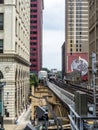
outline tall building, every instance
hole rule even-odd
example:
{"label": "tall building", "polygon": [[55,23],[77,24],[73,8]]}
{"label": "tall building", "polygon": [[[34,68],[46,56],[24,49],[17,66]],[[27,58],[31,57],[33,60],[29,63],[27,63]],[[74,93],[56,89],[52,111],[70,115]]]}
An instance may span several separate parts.
{"label": "tall building", "polygon": [[[97,67],[98,69],[98,0],[95,0],[91,1],[93,0],[88,0],[89,2],[89,68],[92,68],[92,57],[91,59],[92,55],[93,51],[96,55]],[[89,81],[92,81],[92,69],[89,69]],[[98,78],[98,74],[97,72],[97,76]]]}
{"label": "tall building", "polygon": [[6,85],[4,87],[4,120],[7,122],[13,123],[15,119],[16,115],[18,117],[21,113],[25,107],[25,103],[26,104],[29,91],[29,68],[30,64],[29,60],[30,56],[30,39],[29,41],[30,35],[30,4],[29,0],[3,0],[1,1],[0,2],[0,74],[1,72],[3,76],[5,81],[6,81]]}
{"label": "tall building", "polygon": [[87,75],[88,69],[88,0],[66,0],[66,13],[65,22],[66,20],[65,26],[65,30],[66,34],[65,42],[65,73],[69,73],[75,70],[81,71],[82,76]]}
{"label": "tall building", "polygon": [[44,8],[43,4],[43,0],[31,0],[31,4],[30,17],[30,62],[31,64],[30,69],[30,73],[38,73],[39,69],[40,71],[42,67],[42,22],[43,8]]}

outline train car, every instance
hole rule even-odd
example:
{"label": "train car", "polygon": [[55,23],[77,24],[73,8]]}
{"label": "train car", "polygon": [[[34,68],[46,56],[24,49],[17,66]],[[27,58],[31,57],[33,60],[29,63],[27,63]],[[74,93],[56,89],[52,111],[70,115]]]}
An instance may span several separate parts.
{"label": "train car", "polygon": [[49,81],[55,80],[56,78],[56,74],[52,73],[48,73],[48,77]]}
{"label": "train car", "polygon": [[47,71],[41,70],[38,72],[38,77],[39,83],[42,82],[46,81],[47,79],[47,75],[48,77]]}

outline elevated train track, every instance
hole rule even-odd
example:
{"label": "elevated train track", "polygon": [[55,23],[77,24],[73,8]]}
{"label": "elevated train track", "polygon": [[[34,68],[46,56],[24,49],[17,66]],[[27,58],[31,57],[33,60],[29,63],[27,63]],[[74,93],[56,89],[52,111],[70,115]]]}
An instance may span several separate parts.
{"label": "elevated train track", "polygon": [[[51,82],[61,88],[65,90],[66,91],[67,91],[72,94],[75,95],[75,92],[78,91],[78,90],[86,93],[88,98],[88,102],[93,104],[94,100],[93,102],[93,90],[92,89],[88,89],[84,86],[76,84],[70,83],[64,83],[63,80],[56,79],[58,80],[52,80]],[[73,100],[74,100],[74,99],[73,98]]]}
{"label": "elevated train track", "polygon": [[[84,130],[84,128],[86,128],[87,125],[87,130],[89,130],[91,127],[93,130],[97,130],[98,128],[98,123],[95,122],[98,122],[98,117],[97,115],[95,116],[93,111],[90,109],[89,108],[93,107],[94,109],[94,95],[93,97],[94,92],[93,89],[87,89],[87,87],[85,86],[80,85],[76,84],[69,83],[65,83],[61,80],[57,79],[58,80],[54,79],[49,82],[47,82],[48,84],[49,89],[51,89],[57,97],[61,100],[63,104],[68,106],[68,110],[70,110],[70,114],[69,116],[71,127],[75,129],[72,130]],[[75,111],[75,97],[76,91],[81,91],[86,93],[87,94],[87,98],[88,102],[87,100],[88,110],[89,110],[86,116],[86,113],[85,116],[84,116],[78,113],[78,111]],[[88,124],[89,121],[92,121],[93,123],[93,125]],[[86,124],[86,126],[84,125]],[[86,123],[85,122],[86,120]]]}
{"label": "elevated train track", "polygon": [[48,81],[48,86],[50,90],[52,90],[57,97],[65,104],[63,105],[68,105],[66,106],[73,104],[74,107],[74,94],[72,94],[69,92],[63,89],[52,82],[53,83],[49,82]]}

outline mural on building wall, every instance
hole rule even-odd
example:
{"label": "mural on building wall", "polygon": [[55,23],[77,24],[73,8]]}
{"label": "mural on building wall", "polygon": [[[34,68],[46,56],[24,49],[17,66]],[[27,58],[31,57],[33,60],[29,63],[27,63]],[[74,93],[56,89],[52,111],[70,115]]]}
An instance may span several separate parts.
{"label": "mural on building wall", "polygon": [[78,58],[73,60],[71,66],[71,71],[77,70],[80,71],[82,76],[87,74],[88,70],[88,62],[84,59],[80,57]]}
{"label": "mural on building wall", "polygon": [[76,70],[80,71],[82,76],[86,75],[88,72],[88,54],[87,53],[83,53],[79,54],[75,53],[72,55],[68,55],[68,73],[73,71]]}

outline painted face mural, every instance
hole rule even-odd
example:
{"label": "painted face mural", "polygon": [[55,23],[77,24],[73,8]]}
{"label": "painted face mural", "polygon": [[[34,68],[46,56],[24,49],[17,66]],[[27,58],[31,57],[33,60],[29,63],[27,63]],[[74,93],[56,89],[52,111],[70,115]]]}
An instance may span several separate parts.
{"label": "painted face mural", "polygon": [[88,70],[88,62],[84,59],[79,57],[79,58],[76,59],[72,61],[71,67],[71,71],[77,70],[81,72],[82,76],[87,74]]}

